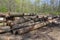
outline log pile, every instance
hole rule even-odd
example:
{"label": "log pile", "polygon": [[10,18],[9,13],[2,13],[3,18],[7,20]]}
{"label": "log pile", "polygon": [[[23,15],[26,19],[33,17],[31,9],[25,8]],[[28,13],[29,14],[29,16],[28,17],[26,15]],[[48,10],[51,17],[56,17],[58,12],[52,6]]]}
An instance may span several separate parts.
{"label": "log pile", "polygon": [[43,16],[32,14],[27,14],[29,15],[23,14],[14,14],[10,13],[12,14],[8,13],[10,14],[0,14],[0,22],[5,24],[2,24],[6,27],[1,26],[0,29],[0,34],[2,34],[10,32],[13,34],[24,34],[30,31],[32,31],[45,26],[46,25],[50,23],[55,23],[59,24],[59,22],[57,20],[60,18],[57,16],[45,16],[41,15]]}

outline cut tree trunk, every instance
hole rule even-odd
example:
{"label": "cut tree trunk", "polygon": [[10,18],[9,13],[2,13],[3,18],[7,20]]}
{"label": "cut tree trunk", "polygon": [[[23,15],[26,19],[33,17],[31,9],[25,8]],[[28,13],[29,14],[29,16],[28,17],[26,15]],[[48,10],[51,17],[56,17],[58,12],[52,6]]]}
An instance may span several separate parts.
{"label": "cut tree trunk", "polygon": [[44,26],[50,23],[48,22],[43,22],[41,23],[37,23],[34,25],[28,27],[22,28],[18,30],[15,31],[18,31],[19,34],[24,34],[31,31],[35,30]]}

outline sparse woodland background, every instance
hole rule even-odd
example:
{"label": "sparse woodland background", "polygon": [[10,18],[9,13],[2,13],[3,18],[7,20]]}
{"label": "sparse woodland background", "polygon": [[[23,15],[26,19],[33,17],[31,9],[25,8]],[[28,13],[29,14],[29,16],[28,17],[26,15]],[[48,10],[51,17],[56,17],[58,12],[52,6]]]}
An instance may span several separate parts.
{"label": "sparse woodland background", "polygon": [[48,0],[50,1],[46,0],[41,1],[43,0],[0,0],[0,12],[9,12],[7,11],[12,12],[27,13],[39,13],[52,14],[60,14],[60,0]]}

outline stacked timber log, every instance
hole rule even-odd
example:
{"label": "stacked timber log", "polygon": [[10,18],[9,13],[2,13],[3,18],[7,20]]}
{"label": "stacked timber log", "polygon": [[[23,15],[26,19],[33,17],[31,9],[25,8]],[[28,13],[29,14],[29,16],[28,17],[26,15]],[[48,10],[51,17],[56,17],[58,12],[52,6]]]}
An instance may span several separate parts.
{"label": "stacked timber log", "polygon": [[10,32],[13,34],[24,34],[30,31],[32,31],[45,26],[46,25],[50,23],[57,23],[58,25],[58,21],[56,21],[60,18],[56,16],[52,17],[54,16],[42,16],[44,15],[40,16],[42,15],[29,14],[28,15],[26,14],[14,14],[10,13],[12,14],[8,13],[10,14],[1,14],[0,17],[0,21],[5,24],[2,24],[6,26],[5,27],[1,26],[3,27],[0,27],[0,34],[2,34]]}

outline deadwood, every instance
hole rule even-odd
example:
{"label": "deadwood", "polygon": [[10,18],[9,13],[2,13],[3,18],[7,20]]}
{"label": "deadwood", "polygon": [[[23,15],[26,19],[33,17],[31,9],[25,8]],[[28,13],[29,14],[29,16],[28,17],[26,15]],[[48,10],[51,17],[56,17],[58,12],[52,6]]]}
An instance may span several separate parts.
{"label": "deadwood", "polygon": [[[5,31],[1,32],[0,33],[1,34],[7,33],[11,31],[11,30],[15,30],[15,32],[18,30],[19,34],[23,34],[30,31],[40,28],[48,24],[50,22],[44,22],[40,23],[33,23],[29,25],[22,25],[24,26],[18,25],[20,26],[16,25],[16,28],[14,25],[15,28]],[[18,26],[18,27],[17,28],[17,26]],[[16,33],[14,33],[14,34],[15,34]]]}
{"label": "deadwood", "polygon": [[[3,29],[3,30],[0,31],[0,35],[1,34],[7,33],[12,31],[14,35],[15,34],[17,33],[20,34],[24,34],[30,31],[32,31],[36,29],[40,28],[50,23],[58,23],[56,24],[60,23],[60,22],[56,21],[60,18],[56,16],[44,16],[31,14],[23,14],[25,13],[21,14],[17,14],[11,13],[13,14],[8,13],[10,14],[0,14],[0,18],[1,16],[0,21],[2,22],[3,21],[5,24],[3,24],[11,27],[2,27],[0,29],[4,28]],[[6,28],[7,30],[4,29]],[[9,29],[7,29],[7,28],[8,28]],[[1,20],[2,20],[2,21],[1,21]]]}
{"label": "deadwood", "polygon": [[41,28],[47,25],[48,24],[50,23],[48,22],[41,22],[43,23],[38,23],[32,26],[27,27],[19,29],[18,32],[20,34],[24,34],[37,29],[40,28]]}

